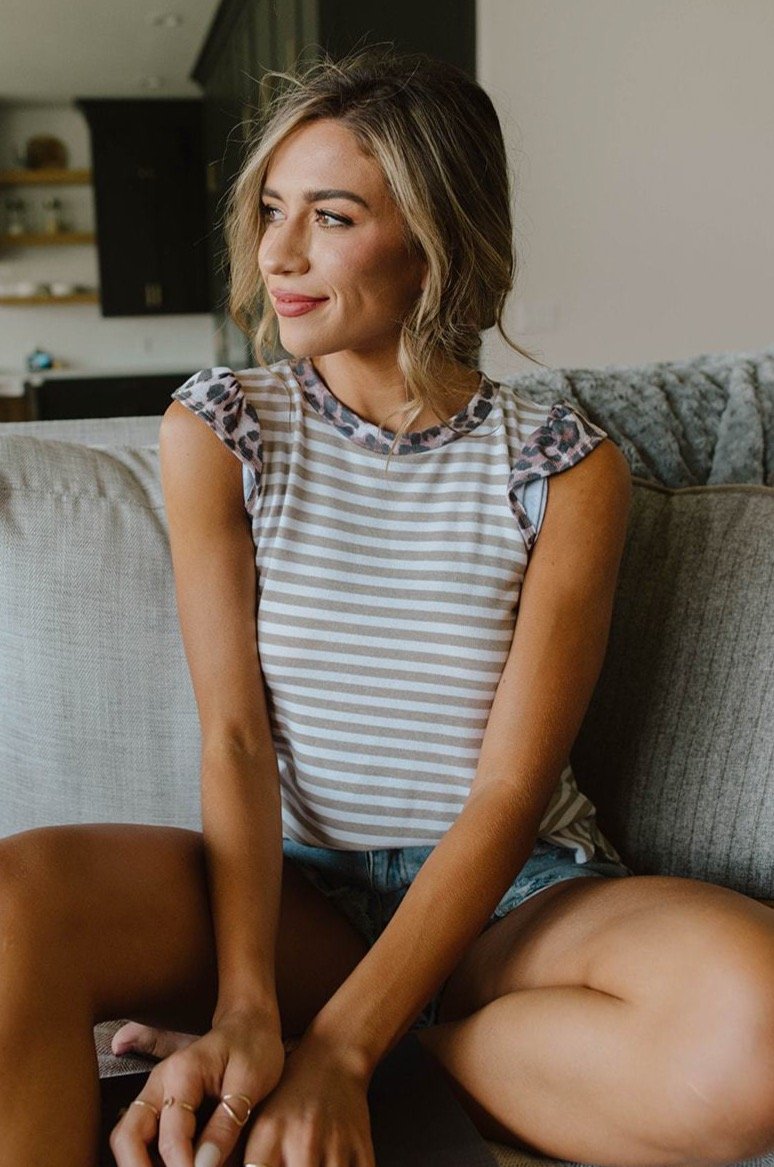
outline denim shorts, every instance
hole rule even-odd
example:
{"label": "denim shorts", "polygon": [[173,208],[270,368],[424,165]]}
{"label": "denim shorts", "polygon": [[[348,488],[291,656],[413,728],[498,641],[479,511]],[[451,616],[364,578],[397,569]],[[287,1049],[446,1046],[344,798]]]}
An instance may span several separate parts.
{"label": "denim shorts", "polygon": [[[314,847],[283,838],[283,852],[303,873],[350,921],[371,947],[394,915],[417,873],[434,848],[430,845],[359,851],[352,851]],[[612,861],[599,851],[583,865],[576,862],[574,851],[538,838],[528,859],[493,911],[482,932],[529,898],[555,883],[579,877],[621,877],[635,874],[625,864]],[[411,1028],[416,1029],[436,1024],[445,981],[436,995],[417,1018]]]}

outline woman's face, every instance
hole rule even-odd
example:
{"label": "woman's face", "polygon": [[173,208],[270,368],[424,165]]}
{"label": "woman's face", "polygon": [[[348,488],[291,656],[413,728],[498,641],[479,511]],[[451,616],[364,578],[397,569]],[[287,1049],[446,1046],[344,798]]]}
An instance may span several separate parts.
{"label": "woman's face", "polygon": [[[400,212],[390,197],[379,166],[362,153],[353,135],[342,123],[328,118],[299,127],[275,151],[267,171],[262,196],[263,235],[259,247],[258,264],[279,320],[280,340],[287,352],[295,356],[314,356],[345,351],[376,357],[395,353],[402,319],[421,293],[426,263],[409,253],[402,235]],[[287,309],[277,297],[285,293],[322,299],[312,308],[295,315],[282,315]]]}

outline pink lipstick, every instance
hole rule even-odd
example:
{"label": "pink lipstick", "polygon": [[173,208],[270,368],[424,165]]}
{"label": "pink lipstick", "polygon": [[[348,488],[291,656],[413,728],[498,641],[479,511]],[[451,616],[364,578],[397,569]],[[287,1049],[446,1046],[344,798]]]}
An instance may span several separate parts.
{"label": "pink lipstick", "polygon": [[283,316],[296,316],[307,313],[320,304],[325,302],[326,298],[311,298],[292,293],[279,293],[274,295],[276,311]]}

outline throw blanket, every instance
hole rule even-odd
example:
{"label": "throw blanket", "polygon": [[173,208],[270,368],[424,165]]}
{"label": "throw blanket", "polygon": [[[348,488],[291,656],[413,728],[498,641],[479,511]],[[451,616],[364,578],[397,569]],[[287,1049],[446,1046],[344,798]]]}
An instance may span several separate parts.
{"label": "throw blanket", "polygon": [[502,378],[503,383],[548,406],[563,400],[582,410],[591,421],[601,426],[626,455],[633,475],[673,488],[722,483],[748,483],[774,486],[774,347],[762,351],[703,355],[684,361],[666,361],[634,366],[612,365],[597,369],[540,369]]}

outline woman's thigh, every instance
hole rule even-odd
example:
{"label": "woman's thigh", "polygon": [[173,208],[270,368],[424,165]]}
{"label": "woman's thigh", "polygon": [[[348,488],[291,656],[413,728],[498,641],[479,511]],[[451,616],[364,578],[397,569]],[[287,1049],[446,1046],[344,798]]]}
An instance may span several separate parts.
{"label": "woman's thigh", "polygon": [[507,993],[523,989],[582,985],[634,1002],[668,1004],[677,993],[685,994],[693,983],[698,993],[711,977],[724,977],[740,986],[749,981],[751,998],[759,999],[761,984],[772,985],[774,965],[774,913],[770,908],[730,889],[698,880],[664,876],[633,876],[625,878],[586,878],[557,883],[525,901],[476,939],[447,981],[439,1010],[440,1022],[464,1017]]}
{"label": "woman's thigh", "polygon": [[[122,1017],[186,1032],[206,1032],[217,1000],[217,965],[201,833],[180,828],[122,824],[91,824],[37,828],[0,840],[0,903],[16,898],[27,944],[39,947],[47,966],[56,965],[82,989],[87,985],[95,1022]],[[367,946],[352,926],[286,858],[284,864],[276,962],[277,993],[284,1035],[300,1033],[367,951]]]}

